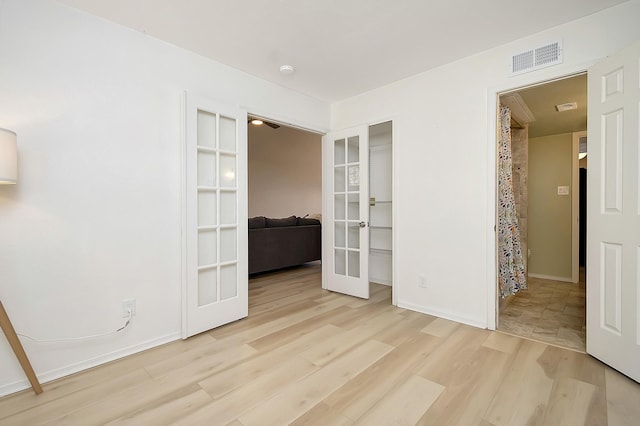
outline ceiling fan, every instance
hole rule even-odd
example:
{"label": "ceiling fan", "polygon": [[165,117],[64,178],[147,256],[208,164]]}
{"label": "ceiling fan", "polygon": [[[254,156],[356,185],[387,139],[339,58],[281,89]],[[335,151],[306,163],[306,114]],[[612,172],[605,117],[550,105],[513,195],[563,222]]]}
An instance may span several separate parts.
{"label": "ceiling fan", "polygon": [[265,120],[261,118],[255,117],[249,117],[248,119],[248,123],[255,125],[255,126],[266,125],[274,129],[279,129],[280,125]]}

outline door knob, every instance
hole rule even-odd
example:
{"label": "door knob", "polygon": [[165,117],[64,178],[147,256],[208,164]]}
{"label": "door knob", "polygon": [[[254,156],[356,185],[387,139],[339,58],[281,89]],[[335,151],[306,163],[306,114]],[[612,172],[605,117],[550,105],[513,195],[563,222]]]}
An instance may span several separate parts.
{"label": "door knob", "polygon": [[359,224],[360,228],[364,228],[364,227],[368,226],[368,223],[363,221],[362,220]]}

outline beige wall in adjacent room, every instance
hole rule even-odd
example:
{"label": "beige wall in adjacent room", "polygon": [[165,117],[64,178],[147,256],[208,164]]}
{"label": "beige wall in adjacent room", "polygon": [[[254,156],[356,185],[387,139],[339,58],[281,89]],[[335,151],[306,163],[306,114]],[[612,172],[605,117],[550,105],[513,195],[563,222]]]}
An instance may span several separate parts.
{"label": "beige wall in adjacent room", "polygon": [[275,130],[265,125],[255,126],[249,124],[248,152],[249,194],[248,207],[249,217],[260,216],[275,217],[300,216],[322,212],[322,151],[321,135],[283,126]]}
{"label": "beige wall in adjacent room", "polygon": [[568,133],[529,139],[529,194],[528,227],[529,247],[531,254],[529,261],[529,274],[560,278],[570,280],[572,275],[571,262],[572,258],[571,249],[571,187],[569,195],[557,195],[558,186],[571,186],[572,176],[572,134]]}

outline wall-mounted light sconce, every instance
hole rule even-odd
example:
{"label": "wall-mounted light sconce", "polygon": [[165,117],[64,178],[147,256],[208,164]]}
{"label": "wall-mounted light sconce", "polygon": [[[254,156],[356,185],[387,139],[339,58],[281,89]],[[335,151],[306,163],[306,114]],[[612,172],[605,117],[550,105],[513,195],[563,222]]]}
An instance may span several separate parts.
{"label": "wall-mounted light sconce", "polygon": [[0,128],[0,184],[17,184],[17,138],[15,133],[9,130]]}

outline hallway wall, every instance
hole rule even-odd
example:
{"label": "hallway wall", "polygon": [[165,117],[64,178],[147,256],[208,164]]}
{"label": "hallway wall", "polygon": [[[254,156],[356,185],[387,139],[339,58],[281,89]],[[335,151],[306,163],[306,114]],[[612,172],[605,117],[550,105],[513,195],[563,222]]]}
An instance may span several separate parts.
{"label": "hallway wall", "polygon": [[[572,133],[568,133],[529,139],[529,247],[531,251],[529,266],[529,275],[534,277],[570,281],[572,277],[572,199],[571,195],[572,177]],[[558,195],[558,186],[569,186],[569,193],[565,195]]]}

